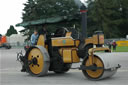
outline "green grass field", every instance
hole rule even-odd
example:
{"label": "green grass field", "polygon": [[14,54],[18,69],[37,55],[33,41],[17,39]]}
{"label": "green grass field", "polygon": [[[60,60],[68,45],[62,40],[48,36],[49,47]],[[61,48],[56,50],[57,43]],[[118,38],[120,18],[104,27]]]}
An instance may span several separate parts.
{"label": "green grass field", "polygon": [[113,48],[112,51],[115,52],[128,52],[128,46],[117,46],[116,51],[113,51]]}

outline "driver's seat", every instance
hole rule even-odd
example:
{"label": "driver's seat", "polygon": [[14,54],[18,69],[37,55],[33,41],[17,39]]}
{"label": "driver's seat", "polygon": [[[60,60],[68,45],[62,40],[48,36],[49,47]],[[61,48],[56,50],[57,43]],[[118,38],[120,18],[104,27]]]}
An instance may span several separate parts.
{"label": "driver's seat", "polygon": [[55,32],[54,38],[55,37],[65,37],[67,32],[68,32],[67,28],[61,27],[63,28],[58,28]]}

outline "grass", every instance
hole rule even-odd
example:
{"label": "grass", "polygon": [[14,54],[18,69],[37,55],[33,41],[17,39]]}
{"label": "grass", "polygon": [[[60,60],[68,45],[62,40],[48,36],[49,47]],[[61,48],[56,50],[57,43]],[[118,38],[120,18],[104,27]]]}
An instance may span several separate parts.
{"label": "grass", "polygon": [[116,51],[113,51],[113,48],[112,51],[113,52],[128,52],[128,46],[117,46],[116,49]]}

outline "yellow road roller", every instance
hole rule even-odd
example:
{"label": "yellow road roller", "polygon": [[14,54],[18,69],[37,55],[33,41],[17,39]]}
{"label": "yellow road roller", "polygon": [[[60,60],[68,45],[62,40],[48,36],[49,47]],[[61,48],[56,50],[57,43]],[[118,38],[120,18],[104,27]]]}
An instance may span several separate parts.
{"label": "yellow road roller", "polygon": [[[62,27],[57,29],[55,33],[50,35],[49,35],[46,33],[40,33],[37,43],[35,46],[31,46],[26,52],[24,56],[22,53],[18,53],[17,56],[18,60],[22,63],[23,67],[26,70],[23,72],[26,72],[33,76],[43,76],[47,75],[48,71],[52,71],[56,73],[64,73],[69,71],[69,70],[73,68],[71,67],[73,63],[80,63],[82,59],[82,61],[81,65],[76,69],[82,70],[82,71],[85,76],[86,77],[91,80],[98,80],[110,77],[116,73],[118,68],[120,68],[120,66],[115,60],[116,55],[113,52],[112,54],[110,48],[104,47],[104,34],[100,31],[95,32],[93,36],[89,38],[88,38],[86,34],[87,24],[87,11],[86,11],[84,6],[83,6],[81,11],[82,19],[82,32],[80,33],[73,28],[70,29],[72,30],[68,30],[67,28]],[[29,21],[31,22],[17,24],[17,26],[34,25],[39,25],[54,22],[50,20],[54,20],[55,22],[59,22],[53,19],[47,20],[42,20],[42,22],[37,20],[38,21]],[[57,20],[61,21],[65,20],[67,19],[62,17]],[[98,51],[103,51],[101,52],[96,52]]]}

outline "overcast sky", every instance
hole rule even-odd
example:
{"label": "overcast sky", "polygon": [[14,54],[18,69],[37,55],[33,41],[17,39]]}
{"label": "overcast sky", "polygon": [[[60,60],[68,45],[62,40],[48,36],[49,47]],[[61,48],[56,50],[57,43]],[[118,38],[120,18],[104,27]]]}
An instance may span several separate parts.
{"label": "overcast sky", "polygon": [[[7,30],[8,28],[9,30],[10,25],[13,25],[14,26],[18,23],[22,22],[22,18],[21,20],[22,14],[22,10],[24,7],[23,3],[24,3],[28,0],[1,0],[0,3],[0,34],[4,34],[2,35],[6,34]],[[24,28],[20,27],[15,27],[15,29],[17,29],[19,31]],[[75,1],[80,1],[78,0],[77,0]]]}
{"label": "overcast sky", "polygon": [[[22,10],[24,7],[23,3],[24,3],[28,0],[1,0],[0,3],[0,34],[5,34],[7,30],[7,28],[8,30],[10,25],[16,26],[14,25],[18,23],[23,21],[22,20],[22,18],[21,20],[22,14]],[[15,27],[18,31],[22,29],[24,28],[19,27]]]}

